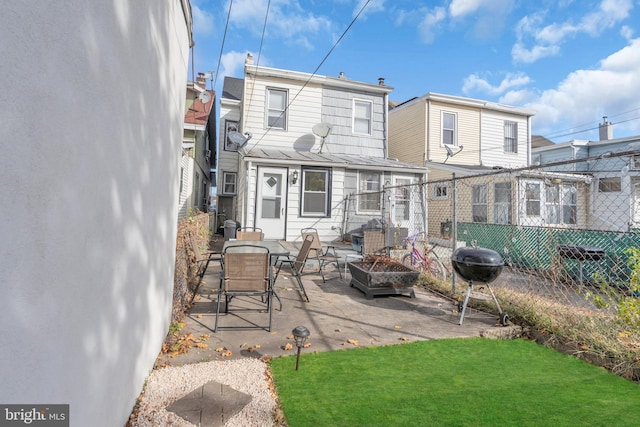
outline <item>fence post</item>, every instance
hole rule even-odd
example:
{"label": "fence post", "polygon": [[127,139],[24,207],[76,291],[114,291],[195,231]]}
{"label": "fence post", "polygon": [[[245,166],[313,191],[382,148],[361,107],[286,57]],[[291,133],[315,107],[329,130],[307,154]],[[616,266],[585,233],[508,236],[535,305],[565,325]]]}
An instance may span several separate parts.
{"label": "fence post", "polygon": [[[452,228],[452,232],[451,232],[453,240],[452,245],[452,250],[454,253],[457,248],[457,217],[456,213],[457,209],[457,197],[456,178],[455,173],[452,173]],[[456,276],[452,269],[452,293],[456,293]]]}

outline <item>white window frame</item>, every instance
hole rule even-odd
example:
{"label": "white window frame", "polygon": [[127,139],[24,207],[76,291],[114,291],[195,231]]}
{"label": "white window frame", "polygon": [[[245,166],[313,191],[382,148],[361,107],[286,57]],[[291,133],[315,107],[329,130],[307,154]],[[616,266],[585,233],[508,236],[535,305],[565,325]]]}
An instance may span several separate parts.
{"label": "white window frame", "polygon": [[[302,217],[322,217],[320,218],[330,217],[331,203],[331,169],[317,168],[311,168],[303,167],[301,170],[301,192],[300,215]],[[318,194],[324,194],[324,211],[321,212],[305,211],[307,195],[316,195]],[[325,178],[324,184],[324,188],[322,191],[312,190],[307,190],[306,186],[308,173],[323,173]]]}
{"label": "white window frame", "polygon": [[[553,225],[576,225],[578,220],[577,215],[577,188],[575,183],[552,184],[545,185],[545,223]],[[570,216],[573,211],[574,221],[565,221],[568,213]],[[551,211],[555,211],[555,216],[557,216],[557,221],[553,221]],[[553,193],[557,193],[557,200],[555,198]],[[572,202],[571,198],[575,199]]]}
{"label": "white window frame", "polygon": [[[458,116],[456,112],[441,111],[441,140],[442,146],[446,145],[456,147],[458,146],[457,131],[458,123]],[[445,116],[449,115],[453,117],[453,128],[445,128]],[[451,143],[445,143],[445,132],[451,132]]]}
{"label": "white window frame", "polygon": [[[280,88],[269,87],[266,89],[265,112],[265,128],[287,130],[288,120],[288,90]],[[284,94],[284,106],[275,108],[270,105],[271,94],[276,92]],[[276,113],[277,115],[276,123],[282,119],[282,126],[278,126],[270,124],[270,117],[276,117]]]}
{"label": "white window frame", "polygon": [[[542,213],[542,196],[543,192],[542,187],[542,182],[525,182],[525,215],[530,218],[539,218]],[[534,194],[530,194],[529,189],[530,185],[532,187],[537,187],[537,198],[529,196],[534,196]],[[537,203],[537,214],[528,208],[531,206],[534,206],[535,203]]]}
{"label": "white window frame", "polygon": [[[488,189],[486,184],[472,185],[472,222],[477,223],[488,223]],[[476,221],[476,208],[480,207],[484,207],[484,221]],[[476,196],[484,196],[480,198]]]}
{"label": "white window frame", "polygon": [[[357,99],[353,99],[352,109],[353,113],[352,122],[352,130],[353,134],[364,135],[371,135],[372,133],[373,102],[369,100]],[[357,115],[358,110],[357,105],[366,106],[368,111],[365,111],[369,116],[361,117]],[[367,126],[367,131],[365,132],[358,131],[356,126],[357,122],[365,122],[366,120]]]}
{"label": "white window frame", "polygon": [[[494,183],[494,201],[493,205],[494,224],[513,224],[512,199],[513,201],[512,184],[509,180],[502,182],[498,182]],[[508,200],[502,200],[498,197],[499,191],[504,186],[504,190],[508,189]],[[506,219],[502,215],[505,211],[506,208]]]}
{"label": "white window frame", "polygon": [[[222,171],[222,195],[235,195],[237,192],[237,172],[232,172]],[[230,185],[232,188],[229,190],[227,190],[227,185]]]}
{"label": "white window frame", "polygon": [[434,185],[433,183],[432,198],[434,200],[445,200],[449,198],[449,186],[446,184],[441,184],[435,183]]}
{"label": "white window frame", "polygon": [[[374,171],[358,171],[358,212],[368,213],[379,212],[381,211],[382,203],[382,185],[383,173]],[[378,175],[377,187],[376,191],[368,187],[374,186],[374,180],[367,180],[363,181],[363,174],[374,174]],[[366,196],[372,203],[377,204],[377,209],[367,209],[364,202]],[[367,195],[368,192],[375,193],[371,195]],[[377,194],[377,201],[373,200]]]}
{"label": "white window frame", "polygon": [[518,123],[514,121],[504,121],[504,153],[514,154],[518,154]]}

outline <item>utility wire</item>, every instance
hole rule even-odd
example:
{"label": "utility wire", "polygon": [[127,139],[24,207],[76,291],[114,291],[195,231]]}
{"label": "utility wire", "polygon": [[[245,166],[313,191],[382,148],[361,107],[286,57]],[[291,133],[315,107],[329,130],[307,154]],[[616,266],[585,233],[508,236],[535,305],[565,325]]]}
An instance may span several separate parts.
{"label": "utility wire", "polygon": [[232,11],[233,0],[230,0],[226,23],[224,32],[220,51],[217,63],[217,66],[215,74],[214,79],[212,90],[216,87],[221,60],[222,55],[224,47],[230,19],[231,9]]}
{"label": "utility wire", "polygon": [[[371,0],[367,0],[363,5],[347,27],[341,35],[333,45],[313,72],[298,91],[287,105],[283,111],[278,117],[279,120],[287,112],[289,108],[305,88],[334,50],[347,33],[357,20],[364,10],[367,7]],[[247,152],[254,148],[263,138],[271,131],[272,127],[268,127],[266,131],[262,135],[247,151]]]}
{"label": "utility wire", "polygon": [[[256,68],[260,63],[261,53],[266,32],[266,28],[270,9],[271,0],[269,0],[267,4],[267,9],[265,15],[259,49],[258,55],[256,63]],[[247,111],[250,111],[255,87],[253,83],[249,97],[248,103],[248,107]]]}

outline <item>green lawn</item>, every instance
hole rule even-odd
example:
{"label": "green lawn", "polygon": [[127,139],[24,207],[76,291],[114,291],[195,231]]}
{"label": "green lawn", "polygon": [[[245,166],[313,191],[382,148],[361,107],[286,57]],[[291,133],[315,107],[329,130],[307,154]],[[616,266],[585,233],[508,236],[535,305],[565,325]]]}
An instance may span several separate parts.
{"label": "green lawn", "polygon": [[384,347],[371,347],[340,351],[313,353],[303,348],[299,370],[295,372],[295,356],[276,358],[271,361],[271,370],[288,426],[555,426],[640,426],[640,385],[568,356],[526,340],[494,340],[475,338],[425,341]]}

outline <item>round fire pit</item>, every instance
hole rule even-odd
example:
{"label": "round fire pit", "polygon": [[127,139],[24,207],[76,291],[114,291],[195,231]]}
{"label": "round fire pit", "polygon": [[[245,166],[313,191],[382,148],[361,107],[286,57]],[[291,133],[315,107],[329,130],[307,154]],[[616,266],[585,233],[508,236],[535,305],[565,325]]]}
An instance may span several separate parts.
{"label": "round fire pit", "polygon": [[500,321],[503,326],[507,325],[508,315],[502,311],[493,291],[489,285],[489,283],[495,280],[501,273],[504,266],[504,262],[501,256],[495,251],[487,248],[467,247],[457,248],[454,252],[451,259],[454,269],[459,276],[468,281],[469,285],[463,304],[459,307],[461,314],[459,324],[462,325],[466,309],[472,290],[473,282],[482,282],[486,284],[498,309],[500,317]]}

